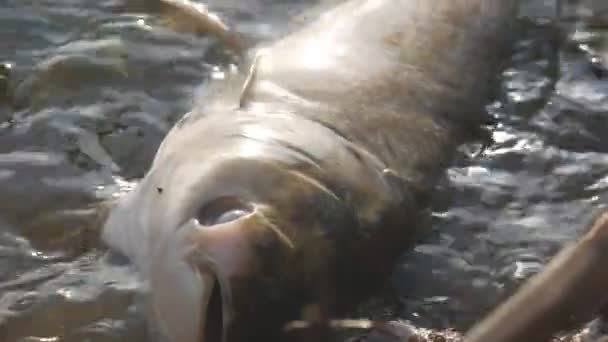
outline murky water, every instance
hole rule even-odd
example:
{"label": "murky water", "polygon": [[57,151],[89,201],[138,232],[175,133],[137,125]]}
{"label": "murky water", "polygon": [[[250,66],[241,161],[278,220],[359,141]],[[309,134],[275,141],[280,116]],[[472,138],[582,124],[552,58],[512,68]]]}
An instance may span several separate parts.
{"label": "murky water", "polygon": [[[161,139],[174,122],[190,108],[192,92],[226,63],[228,57],[211,38],[173,32],[160,25],[161,17],[152,0],[0,0],[0,61],[12,63],[11,102],[0,94],[0,317],[0,341],[144,341],[145,331],[137,295],[140,286],[127,262],[108,261],[97,247],[94,213],[88,206],[121,191],[128,191],[148,167]],[[398,299],[391,312],[422,326],[466,328],[528,276],[537,272],[553,253],[577,235],[592,213],[608,201],[608,74],[602,67],[608,66],[608,33],[579,20],[562,25],[568,33],[568,43],[557,47],[555,27],[543,25],[539,17],[553,13],[553,1],[533,1],[523,12],[534,19],[527,21],[509,67],[504,73],[501,99],[489,107],[497,121],[493,135],[496,143],[477,157],[461,157],[449,171],[449,180],[437,190],[432,231],[414,251],[406,254],[394,277]],[[289,17],[316,2],[312,0],[207,0],[211,8],[258,42],[275,38],[289,28]]]}

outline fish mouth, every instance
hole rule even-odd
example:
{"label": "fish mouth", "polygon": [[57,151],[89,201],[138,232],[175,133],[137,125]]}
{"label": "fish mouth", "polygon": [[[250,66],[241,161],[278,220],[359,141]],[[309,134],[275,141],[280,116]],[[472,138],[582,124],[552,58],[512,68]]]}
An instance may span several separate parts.
{"label": "fish mouth", "polygon": [[195,342],[223,342],[227,341],[228,328],[234,316],[232,289],[232,281],[250,274],[255,268],[256,255],[253,246],[252,237],[248,234],[249,228],[241,222],[230,223],[215,227],[202,227],[198,222],[194,222],[196,229],[191,230],[190,241],[195,242],[191,262],[200,275],[202,295],[200,310],[200,320],[199,339]]}
{"label": "fish mouth", "polygon": [[198,337],[195,342],[222,342],[226,341],[227,331],[232,312],[231,308],[229,292],[227,284],[218,273],[205,270],[200,272],[201,278],[204,285],[204,289],[202,293],[202,300],[200,308],[200,328]]}
{"label": "fish mouth", "polygon": [[224,309],[225,306],[222,288],[217,277],[210,276],[208,280],[210,280],[208,292],[206,300],[206,304],[203,308],[202,337],[202,342],[222,342],[225,340]]}

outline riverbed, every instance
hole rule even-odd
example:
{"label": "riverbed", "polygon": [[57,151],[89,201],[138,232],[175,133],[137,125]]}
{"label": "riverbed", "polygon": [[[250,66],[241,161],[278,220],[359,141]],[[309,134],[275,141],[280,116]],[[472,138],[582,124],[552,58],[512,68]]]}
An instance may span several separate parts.
{"label": "riverbed", "polygon": [[[213,37],[177,32],[164,25],[162,13],[152,0],[0,0],[0,59],[11,78],[0,81],[0,341],[144,341],[146,337],[140,283],[127,260],[110,260],[97,240],[98,219],[92,205],[130,190],[145,173],[165,133],[191,106],[193,95],[232,61],[232,56]],[[502,87],[496,101],[487,106],[496,122],[490,127],[494,143],[485,148],[473,145],[464,147],[435,194],[431,230],[411,252],[406,252],[392,279],[392,293],[360,315],[383,315],[406,320],[423,327],[466,329],[545,264],[561,247],[576,238],[595,212],[606,206],[608,195],[608,17],[590,17],[569,7],[563,8],[563,17],[578,15],[556,24],[554,1],[533,0],[522,11],[522,31],[507,69],[501,75]],[[207,0],[208,7],[256,43],[275,39],[298,26],[297,15],[318,2],[311,0]]]}

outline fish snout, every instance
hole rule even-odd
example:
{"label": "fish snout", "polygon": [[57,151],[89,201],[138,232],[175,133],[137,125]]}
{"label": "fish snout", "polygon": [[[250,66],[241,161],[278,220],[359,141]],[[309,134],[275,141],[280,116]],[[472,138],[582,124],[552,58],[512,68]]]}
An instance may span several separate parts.
{"label": "fish snout", "polygon": [[264,255],[269,250],[275,249],[278,240],[275,232],[270,232],[255,205],[243,201],[236,197],[229,196],[216,199],[201,208],[197,213],[186,225],[188,245],[191,246],[187,258],[192,267],[200,273],[207,285],[203,287],[201,302],[200,337],[198,342],[229,342],[243,340],[239,337],[245,331],[249,336],[264,324],[255,327],[249,326],[255,320],[263,320],[264,317],[256,317],[256,312],[264,312],[264,290],[263,279]]}

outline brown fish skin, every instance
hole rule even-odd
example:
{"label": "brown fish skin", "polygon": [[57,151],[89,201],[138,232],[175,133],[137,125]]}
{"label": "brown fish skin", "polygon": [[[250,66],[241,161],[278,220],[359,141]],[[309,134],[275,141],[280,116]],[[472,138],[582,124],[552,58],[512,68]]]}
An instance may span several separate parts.
{"label": "brown fish skin", "polygon": [[491,93],[493,80],[509,49],[514,2],[502,0],[352,0],[335,7],[304,28],[261,50],[249,74],[238,75],[209,86],[188,115],[168,134],[158,151],[151,168],[136,190],[122,199],[110,214],[103,236],[109,245],[131,257],[149,283],[153,322],[172,342],[285,340],[283,325],[294,319],[320,320],[342,316],[384,284],[399,256],[416,238],[423,225],[428,196],[460,144],[475,137],[487,119],[484,107]]}

